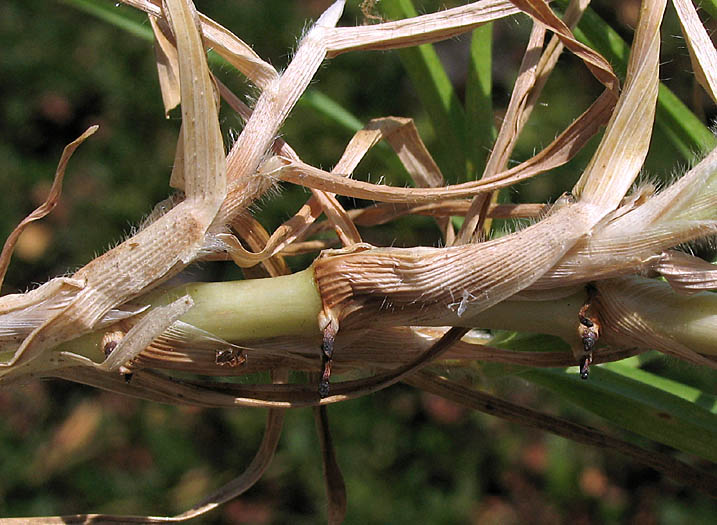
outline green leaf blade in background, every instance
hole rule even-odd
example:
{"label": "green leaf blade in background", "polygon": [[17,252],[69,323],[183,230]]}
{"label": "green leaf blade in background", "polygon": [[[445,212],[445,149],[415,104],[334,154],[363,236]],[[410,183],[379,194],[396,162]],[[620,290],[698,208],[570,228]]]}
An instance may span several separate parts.
{"label": "green leaf blade in background", "polygon": [[495,139],[495,127],[493,121],[492,88],[492,46],[493,24],[486,24],[473,31],[470,47],[470,57],[465,99],[467,152],[469,162],[465,180],[471,180],[479,178],[485,166],[489,152]]}
{"label": "green leaf blade in background", "polygon": [[99,2],[91,0],[61,0],[65,3],[95,17],[128,33],[143,39],[152,41],[154,39],[152,30],[148,23],[142,23],[142,20],[147,21],[146,16],[135,10],[125,7],[121,10],[111,2]]}
{"label": "green leaf blade in background", "polygon": [[343,127],[354,132],[362,129],[363,125],[361,121],[352,113],[328,96],[321,92],[316,90],[308,89],[302,96],[300,100],[300,104],[305,104]]}
{"label": "green leaf blade in background", "polygon": [[[463,107],[457,96],[448,76],[432,44],[428,44],[399,50],[401,60],[428,115],[436,136],[437,151],[434,158],[441,169],[446,180],[452,183],[464,181],[466,168],[466,149],[465,122],[466,118]],[[410,0],[397,0],[380,4],[384,13],[392,19],[400,19],[418,15]]]}
{"label": "green leaf blade in background", "polygon": [[583,381],[575,371],[549,369],[525,371],[521,376],[558,394],[564,399],[606,419],[617,426],[652,440],[715,462],[717,458],[717,416],[703,407],[635,378],[639,377],[646,378],[643,373],[630,376],[628,369],[617,371],[602,367],[593,367],[589,380]]}
{"label": "green leaf blade in background", "polygon": [[[635,357],[617,362],[601,364],[600,368],[607,369],[615,373],[623,376],[632,378],[643,383],[648,384],[668,393],[701,407],[707,411],[713,416],[717,416],[717,396],[708,394],[697,388],[692,387],[683,383],[640,369],[639,367],[633,366],[630,360],[638,361]],[[707,416],[711,425],[717,425],[717,421],[712,417]]]}

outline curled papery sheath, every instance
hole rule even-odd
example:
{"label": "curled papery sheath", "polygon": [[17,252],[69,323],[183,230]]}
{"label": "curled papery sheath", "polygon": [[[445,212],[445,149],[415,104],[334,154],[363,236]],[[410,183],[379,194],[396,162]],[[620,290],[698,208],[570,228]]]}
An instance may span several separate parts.
{"label": "curled papery sheath", "polygon": [[717,346],[714,335],[717,331],[717,294],[704,292],[688,296],[676,295],[667,283],[636,277],[626,277],[601,281],[598,287],[599,293],[596,297],[601,320],[603,321],[601,339],[610,344],[625,347],[653,348],[699,365],[717,368]]}
{"label": "curled papery sheath", "polygon": [[[601,213],[597,208],[576,203],[561,210],[525,230],[484,243],[441,248],[367,248],[363,246],[342,250],[326,251],[314,263],[315,276],[326,314],[338,320],[343,328],[367,321],[366,315],[370,316],[372,323],[420,324],[444,315],[447,308],[460,309],[461,314],[472,315],[488,308],[528,287],[560,260],[564,253],[598,221]],[[375,316],[379,309],[383,315]]]}

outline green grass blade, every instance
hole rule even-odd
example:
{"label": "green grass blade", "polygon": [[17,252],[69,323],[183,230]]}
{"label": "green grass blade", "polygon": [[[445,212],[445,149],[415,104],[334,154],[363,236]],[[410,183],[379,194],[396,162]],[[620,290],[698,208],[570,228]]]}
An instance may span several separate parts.
{"label": "green grass blade", "polygon": [[652,386],[673,395],[692,403],[696,404],[712,414],[713,416],[717,416],[717,397],[706,393],[701,390],[641,369],[631,365],[639,361],[633,356],[632,361],[626,360],[618,362],[601,364],[600,368],[607,369],[619,375],[633,379]]}
{"label": "green grass blade", "polygon": [[337,102],[328,96],[318,91],[309,89],[300,98],[299,105],[305,105],[311,108],[326,117],[333,122],[350,131],[355,132],[363,128],[363,123],[352,113],[343,107]]}
{"label": "green grass blade", "polygon": [[[428,44],[399,50],[400,57],[412,81],[413,85],[429,116],[437,138],[436,160],[448,181],[452,183],[465,180],[466,160],[465,116],[463,108],[439,59],[432,45]],[[381,8],[388,17],[395,19],[417,16],[417,13],[410,0],[395,0],[382,3]]]}
{"label": "green grass blade", "polygon": [[61,0],[66,4],[77,9],[93,16],[105,22],[115,26],[135,36],[148,40],[153,41],[154,37],[151,27],[146,23],[147,17],[133,10],[129,12],[125,9],[121,11],[111,3],[107,2],[98,2],[90,0]]}
{"label": "green grass blade", "polygon": [[717,0],[703,0],[696,5],[700,8],[708,13],[713,19],[717,19]]}
{"label": "green grass blade", "polygon": [[575,372],[551,370],[533,370],[525,372],[522,377],[556,392],[563,398],[597,415],[626,430],[672,447],[717,462],[717,417],[708,410],[681,397],[639,380],[638,375],[628,373],[629,368],[625,366],[624,374],[602,367],[595,367],[588,381],[582,381]]}
{"label": "green grass blade", "polygon": [[[687,162],[694,160],[695,154],[708,151],[717,146],[717,140],[708,128],[665,86],[661,83],[659,89],[656,116],[656,126],[670,141]],[[587,9],[574,32],[578,39],[598,51],[606,57],[620,77],[624,78],[629,55],[629,46],[615,31],[592,10]],[[563,7],[567,5],[567,0],[561,0],[557,3]]]}
{"label": "green grass blade", "polygon": [[470,48],[470,58],[465,97],[466,127],[468,165],[466,180],[478,178],[484,169],[490,149],[494,141],[496,132],[493,120],[492,93],[492,24],[486,24],[473,31]]}
{"label": "green grass blade", "polygon": [[670,89],[660,82],[656,114],[656,126],[670,141],[682,155],[685,161],[691,162],[695,159],[695,155],[704,154],[717,146],[717,140],[710,130],[677,97]]}
{"label": "green grass blade", "polygon": [[[68,5],[97,18],[97,19],[114,26],[132,35],[150,42],[154,42],[154,35],[149,25],[145,14],[129,8],[120,10],[112,4],[103,1],[91,0],[60,0]],[[212,50],[209,50],[207,56],[208,62],[213,65],[217,65],[228,66],[229,64],[222,57]]]}

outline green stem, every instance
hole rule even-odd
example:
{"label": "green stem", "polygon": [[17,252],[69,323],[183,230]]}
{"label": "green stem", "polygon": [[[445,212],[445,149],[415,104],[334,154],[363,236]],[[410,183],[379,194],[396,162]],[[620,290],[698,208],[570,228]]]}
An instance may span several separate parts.
{"label": "green stem", "polygon": [[[137,300],[135,305],[163,306],[185,295],[191,295],[194,305],[180,320],[228,341],[239,342],[282,336],[316,336],[320,334],[317,322],[317,317],[321,308],[321,300],[313,278],[313,267],[287,276],[239,281],[204,283],[190,283],[167,290],[157,290]],[[100,330],[61,344],[55,351],[67,351],[87,357],[100,363],[105,357],[99,345],[105,330]]]}
{"label": "green stem", "polygon": [[[161,307],[189,293],[195,305],[181,320],[227,341],[240,344],[254,340],[281,336],[316,337],[320,335],[317,319],[322,307],[321,299],[314,280],[313,266],[289,276],[241,281],[208,283],[190,283],[166,291],[157,291],[140,299],[138,303]],[[717,331],[717,294],[703,293],[688,297],[679,296],[672,292],[667,284],[652,280],[635,278],[625,289],[620,301],[657,334],[672,338],[705,355],[717,355],[714,336]],[[445,310],[445,314],[423,324],[472,328],[498,329],[555,335],[574,345],[578,343],[578,313],[586,298],[586,292],[581,287],[575,293],[556,299],[536,301],[508,300],[476,313],[477,305],[467,302],[463,309],[458,302]],[[99,343],[103,333],[99,331],[60,345],[57,350],[78,353],[97,361],[104,360]],[[380,321],[384,327],[390,314],[387,310]]]}
{"label": "green stem", "polygon": [[317,324],[317,317],[321,309],[321,300],[313,278],[313,267],[287,276],[238,281],[207,283],[191,283],[177,287],[168,292],[155,292],[141,301],[154,306],[165,305],[187,294],[191,296],[196,305],[180,319],[227,341],[243,341],[289,335],[304,336],[314,336],[320,333]]}

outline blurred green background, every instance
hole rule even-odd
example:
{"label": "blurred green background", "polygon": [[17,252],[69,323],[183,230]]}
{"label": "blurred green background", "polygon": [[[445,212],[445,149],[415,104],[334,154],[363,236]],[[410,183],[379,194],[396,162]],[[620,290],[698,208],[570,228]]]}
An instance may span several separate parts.
{"label": "blurred green background", "polygon": [[[179,123],[176,111],[165,120],[150,43],[58,0],[6,0],[0,4],[0,180],[1,238],[44,199],[63,147],[91,124],[100,123],[100,131],[78,149],[69,166],[62,201],[49,217],[24,235],[3,286],[3,293],[22,291],[53,276],[70,272],[119,241],[168,193],[168,181]],[[598,523],[618,521],[641,523],[707,523],[715,516],[712,501],[623,458],[469,411],[401,385],[375,395],[328,408],[349,497],[347,523]],[[180,512],[248,465],[262,435],[264,410],[205,410],[171,407],[129,399],[77,385],[52,380],[0,392],[0,516],[106,512],[161,515]],[[290,411],[277,455],[265,477],[245,495],[197,522],[205,523],[316,523],[326,519],[319,449],[310,409]],[[395,52],[345,54],[322,66],[311,88],[333,98],[362,121],[390,115],[411,116],[442,167],[451,164],[440,156],[441,146]],[[329,1],[198,1],[199,9],[236,33],[278,69],[285,67],[309,19],[315,19]],[[601,88],[572,56],[563,57],[513,157],[519,162],[547,144],[599,94]],[[302,101],[281,132],[307,163],[330,168],[353,133]],[[524,16],[495,24],[493,77],[496,120],[505,109],[531,25]],[[694,91],[689,61],[673,12],[665,21],[662,79],[709,122],[714,113]],[[511,400],[599,427],[606,426],[596,418],[521,380],[484,374],[481,386]],[[570,187],[589,158],[597,140],[566,167],[510,190],[505,197],[515,201],[538,202],[553,199]],[[414,219],[363,232],[368,241],[382,245],[438,244],[438,233],[431,221]],[[292,215],[309,195],[303,189],[286,187],[261,203],[258,217],[270,231]],[[668,177],[689,162],[657,134],[645,170],[650,177]],[[436,46],[460,97],[465,83],[468,36]],[[639,3],[602,1],[593,7],[629,41]],[[371,153],[359,169],[363,176],[405,185],[404,174],[386,169],[385,153]],[[215,263],[188,270],[193,280],[238,279],[242,277],[230,264]],[[218,75],[250,102],[259,94],[226,66],[217,66]],[[241,125],[227,110],[221,118],[228,145]],[[343,24],[363,23],[356,2],[349,2]],[[416,2],[419,11],[435,11],[439,2]],[[121,5],[116,13],[143,21],[142,16]],[[295,269],[306,267],[311,256],[289,261]],[[676,365],[679,375],[695,375],[688,365]],[[465,175],[445,172],[446,179],[456,181]],[[347,207],[363,204],[343,199]]]}

